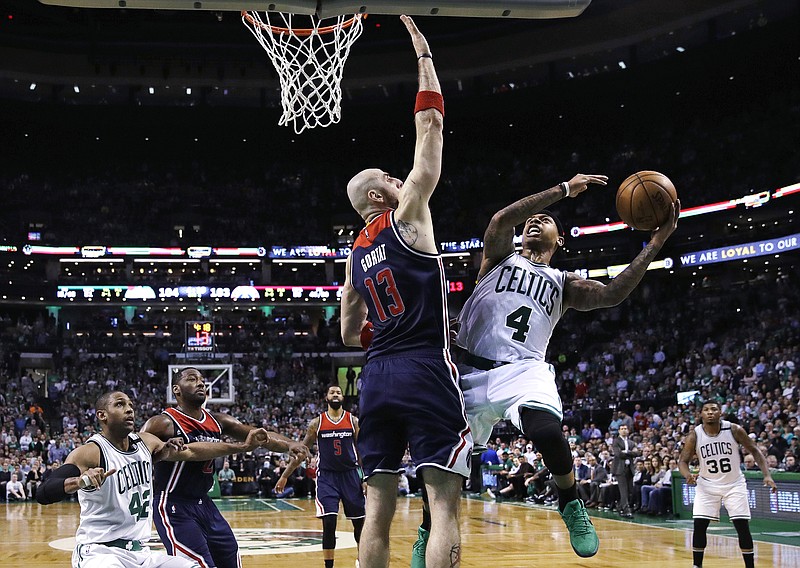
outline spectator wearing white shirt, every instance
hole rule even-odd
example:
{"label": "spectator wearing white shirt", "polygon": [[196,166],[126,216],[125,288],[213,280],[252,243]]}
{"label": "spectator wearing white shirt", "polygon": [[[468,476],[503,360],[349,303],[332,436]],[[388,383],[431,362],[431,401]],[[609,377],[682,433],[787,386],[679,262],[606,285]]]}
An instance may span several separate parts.
{"label": "spectator wearing white shirt", "polygon": [[23,484],[19,481],[18,474],[14,473],[11,475],[11,479],[6,486],[6,501],[24,501],[26,498],[25,490]]}

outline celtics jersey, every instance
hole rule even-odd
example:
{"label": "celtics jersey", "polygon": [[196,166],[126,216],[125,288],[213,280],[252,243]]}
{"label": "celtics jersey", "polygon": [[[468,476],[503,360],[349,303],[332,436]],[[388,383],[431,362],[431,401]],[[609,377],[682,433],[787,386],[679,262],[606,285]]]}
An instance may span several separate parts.
{"label": "celtics jersey", "polygon": [[536,263],[516,253],[512,253],[481,278],[472,294],[466,302],[459,316],[460,329],[456,343],[474,355],[496,361],[512,362],[525,359],[544,360],[547,347],[554,328],[561,316],[565,273],[544,264]]}
{"label": "celtics jersey", "polygon": [[739,449],[739,445],[732,434],[731,422],[722,420],[720,432],[715,436],[711,436],[706,433],[702,424],[695,427],[695,431],[697,439],[696,446],[696,453],[699,459],[700,467],[699,477],[717,482],[724,485],[734,483],[743,479]]}
{"label": "celtics jersey", "polygon": [[78,494],[81,511],[80,522],[76,535],[77,544],[104,543],[119,539],[147,541],[151,532],[151,500],[152,456],[150,450],[137,434],[128,434],[129,450],[125,452],[121,451],[99,433],[89,437],[88,442],[94,443],[99,447],[101,456],[100,465],[107,471],[114,469],[116,472],[107,478],[99,488],[80,489]]}

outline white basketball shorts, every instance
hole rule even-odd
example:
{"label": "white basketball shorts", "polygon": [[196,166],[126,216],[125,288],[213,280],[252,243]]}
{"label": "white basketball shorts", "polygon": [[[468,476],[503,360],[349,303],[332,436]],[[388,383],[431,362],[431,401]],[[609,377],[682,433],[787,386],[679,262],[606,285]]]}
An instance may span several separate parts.
{"label": "white basketball shorts", "polygon": [[698,476],[693,509],[693,518],[703,518],[718,521],[720,516],[720,506],[724,506],[731,519],[751,519],[751,514],[747,496],[747,489],[744,479],[731,484],[720,484]]}
{"label": "white basketball shorts", "polygon": [[559,421],[563,419],[561,399],[558,394],[553,366],[543,361],[529,359],[507,364],[487,371],[460,366],[459,370],[462,374],[460,384],[463,392],[467,416],[475,444],[485,445],[489,439],[494,425],[502,419],[508,419],[519,429],[523,431],[519,411],[524,407],[547,411],[558,417]]}
{"label": "white basketball shorts", "polygon": [[85,544],[76,546],[72,556],[72,568],[199,568],[198,562],[180,557],[169,556],[165,554],[152,552],[146,546],[143,550],[131,551],[116,547],[107,546],[100,544]]}

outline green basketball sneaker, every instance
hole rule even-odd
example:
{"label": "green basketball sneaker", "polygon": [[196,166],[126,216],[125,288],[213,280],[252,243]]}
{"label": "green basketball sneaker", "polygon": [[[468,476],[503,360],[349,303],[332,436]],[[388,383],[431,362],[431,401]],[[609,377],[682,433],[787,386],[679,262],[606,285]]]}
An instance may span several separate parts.
{"label": "green basketball sneaker", "polygon": [[575,553],[579,556],[584,558],[593,556],[598,552],[599,546],[599,540],[596,533],[583,502],[579,498],[567,503],[564,510],[561,514],[570,534],[570,542]]}
{"label": "green basketball sneaker", "polygon": [[425,557],[427,544],[430,532],[420,526],[418,529],[418,540],[413,544],[410,568],[426,568]]}

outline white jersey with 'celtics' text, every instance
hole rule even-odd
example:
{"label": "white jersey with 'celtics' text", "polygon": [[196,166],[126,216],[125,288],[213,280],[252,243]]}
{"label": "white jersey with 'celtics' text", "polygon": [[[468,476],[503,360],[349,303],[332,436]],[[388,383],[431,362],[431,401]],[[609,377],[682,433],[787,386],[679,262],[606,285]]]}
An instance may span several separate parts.
{"label": "white jersey with 'celtics' text", "polygon": [[79,527],[76,533],[77,544],[104,543],[119,539],[147,541],[150,537],[152,509],[151,504],[152,458],[150,450],[137,434],[129,434],[129,451],[125,452],[118,449],[99,433],[89,437],[88,443],[96,443],[100,447],[101,457],[100,466],[107,471],[115,469],[115,473],[106,478],[100,488],[79,489],[79,501],[81,510]]}
{"label": "white jersey with 'celtics' text", "polygon": [[474,355],[495,361],[513,362],[525,359],[544,360],[547,347],[554,328],[562,314],[563,293],[566,274],[545,264],[533,262],[516,253],[512,253],[481,278],[472,294],[465,304],[459,316],[460,329],[456,343]]}
{"label": "white jersey with 'celtics' text", "polygon": [[700,466],[699,474],[702,478],[724,484],[733,484],[744,478],[741,469],[739,446],[733,435],[730,422],[722,420],[719,434],[711,436],[706,433],[702,424],[695,427],[695,431],[697,439],[696,446],[696,453],[698,457]]}

